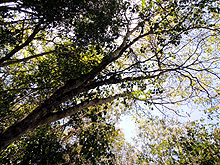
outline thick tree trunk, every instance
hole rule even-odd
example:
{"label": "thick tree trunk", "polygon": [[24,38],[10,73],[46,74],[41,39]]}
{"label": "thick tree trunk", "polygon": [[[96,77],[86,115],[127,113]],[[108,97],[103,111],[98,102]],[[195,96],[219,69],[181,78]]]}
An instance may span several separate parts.
{"label": "thick tree trunk", "polygon": [[25,118],[18,122],[13,125],[4,131],[0,136],[0,151],[7,147],[9,145],[16,140],[17,140],[24,134],[28,131],[33,129],[39,126],[44,124],[53,122],[68,116],[72,115],[85,108],[95,105],[106,103],[123,96],[122,94],[118,94],[107,98],[88,100],[83,102],[73,107],[68,108],[64,111],[52,113],[49,113],[49,109],[52,107],[47,105],[49,104],[43,104],[37,108]]}
{"label": "thick tree trunk", "polygon": [[[59,114],[61,112],[55,113],[51,113],[57,106],[80,93],[88,91],[96,87],[95,84],[89,84],[88,82],[90,81],[97,75],[110,63],[115,60],[119,58],[128,47],[126,44],[126,40],[127,40],[129,36],[133,31],[128,32],[119,48],[105,57],[101,63],[89,73],[88,73],[80,78],[67,81],[64,86],[61,87],[54,92],[53,95],[40,105],[31,113],[26,117],[20,121],[17,122],[4,131],[0,136],[0,150],[5,148],[13,142],[18,139],[29,130],[31,130],[42,124],[49,123],[70,115],[74,112],[78,111],[83,108],[91,106],[95,104],[99,104],[111,101],[118,97],[122,96],[122,94],[103,99],[93,100],[89,103],[85,102],[81,103],[77,109],[73,109],[66,111],[68,112],[63,112]],[[107,84],[115,82],[116,83],[118,82],[114,79],[109,79]],[[8,54],[5,58],[10,56]],[[4,59],[0,59],[0,61],[2,60]],[[102,83],[105,84],[105,82]]]}
{"label": "thick tree trunk", "polygon": [[5,130],[0,136],[0,150],[4,149],[6,147],[12,143],[14,141],[18,139],[29,130],[36,128],[39,124],[41,120],[49,111],[50,106],[47,105],[49,104],[43,103],[32,112],[26,117],[23,119],[17,122]]}

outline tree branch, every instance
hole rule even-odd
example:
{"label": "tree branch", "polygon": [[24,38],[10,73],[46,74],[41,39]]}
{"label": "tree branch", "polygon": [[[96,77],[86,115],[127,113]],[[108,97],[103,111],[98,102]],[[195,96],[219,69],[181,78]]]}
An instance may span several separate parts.
{"label": "tree branch", "polygon": [[48,123],[54,122],[63,118],[66,117],[70,116],[78,112],[83,109],[87,108],[91,106],[98,105],[110,102],[120,97],[123,97],[127,94],[117,94],[115,95],[110,97],[104,98],[99,99],[87,100],[73,107],[71,107],[63,111],[56,112],[54,113],[50,113],[44,117],[42,119],[40,125]]}
{"label": "tree branch", "polygon": [[90,72],[86,74],[79,78],[75,79],[68,80],[65,84],[56,91],[54,93],[52,96],[53,98],[57,98],[62,95],[72,90],[77,88],[87,82],[90,81],[102,71],[108,65],[112,62],[119,58],[124,52],[128,47],[126,45],[127,40],[131,34],[137,30],[140,26],[140,24],[139,24],[132,30],[127,32],[125,37],[121,45],[113,52],[112,52],[107,56],[105,56],[100,64]]}
{"label": "tree branch", "polygon": [[31,59],[43,56],[48,54],[58,52],[55,50],[47,52],[46,52],[34,55],[26,58],[14,60],[6,62],[2,62],[4,63],[0,64],[0,67],[2,67],[14,64],[22,62],[25,62]]}
{"label": "tree branch", "polygon": [[87,108],[94,105],[102,104],[110,102],[117,98],[125,96],[125,94],[119,94],[106,98],[97,99],[89,100],[85,101],[73,107],[69,108],[64,111],[53,113],[46,113],[48,114],[42,113],[49,107],[45,106],[36,108],[39,110],[36,110],[29,114],[27,117],[20,121],[14,124],[3,132],[0,136],[0,151],[6,147],[14,141],[17,140],[24,134],[28,131],[35,128],[40,125],[53,122],[76,113],[80,110]]}
{"label": "tree branch", "polygon": [[35,36],[40,30],[40,25],[42,24],[38,24],[33,31],[33,32],[27,39],[24,43],[19,46],[17,46],[9,53],[4,56],[6,57],[2,57],[0,60],[0,64],[1,64],[5,61],[8,60],[16,53],[26,46],[33,40]]}

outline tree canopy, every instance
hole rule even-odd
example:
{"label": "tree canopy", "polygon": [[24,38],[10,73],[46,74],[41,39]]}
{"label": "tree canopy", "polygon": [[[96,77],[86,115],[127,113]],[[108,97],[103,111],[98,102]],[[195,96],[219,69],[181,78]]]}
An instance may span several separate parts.
{"label": "tree canopy", "polygon": [[[201,104],[210,108],[206,110],[207,115],[218,112],[218,107],[220,90],[219,85],[219,45],[220,37],[219,2],[215,0],[172,0],[168,1],[156,0],[129,1],[113,0],[55,0],[37,0],[29,1],[25,0],[17,1],[3,0],[0,4],[0,129],[0,143],[3,163],[19,163],[54,163],[53,155],[58,156],[60,161],[55,163],[79,162],[79,165],[86,161],[91,163],[100,162],[115,163],[117,157],[112,149],[115,144],[119,143],[120,132],[115,128],[115,123],[121,114],[126,114],[138,104],[145,104],[145,113],[157,109],[166,116],[172,113],[182,116],[190,114],[187,110],[181,111],[180,106],[185,107],[192,105],[202,108]],[[9,160],[10,155],[14,155],[17,150],[24,150],[22,152]],[[34,156],[34,160],[25,155]]]}

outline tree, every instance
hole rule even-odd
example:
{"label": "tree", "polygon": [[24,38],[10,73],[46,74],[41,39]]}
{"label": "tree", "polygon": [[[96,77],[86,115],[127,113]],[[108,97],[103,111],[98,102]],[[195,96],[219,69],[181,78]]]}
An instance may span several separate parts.
{"label": "tree", "polygon": [[[47,124],[48,125],[41,126],[25,135],[20,140],[0,152],[0,163],[3,164],[68,164],[72,163],[81,165],[82,164],[94,164],[98,163],[111,164],[115,164],[116,156],[111,150],[113,147],[113,145],[118,137],[120,132],[114,128],[114,124],[107,123],[103,114],[106,110],[101,107],[97,107],[92,109],[88,109],[83,113],[81,112],[74,115],[71,120],[62,124],[62,122],[56,122],[51,125]],[[81,117],[83,114],[83,118]]]}
{"label": "tree", "polygon": [[216,129],[217,124],[205,124],[201,121],[196,121],[190,122],[183,124],[177,121],[168,119],[162,119],[156,118],[152,120],[145,120],[139,121],[138,135],[135,141],[140,145],[139,150],[136,154],[138,155],[136,161],[137,164],[149,164],[153,163],[166,164],[217,164],[220,162],[219,141],[219,132],[217,128]]}
{"label": "tree", "polygon": [[208,103],[218,98],[219,88],[218,84],[212,82],[219,79],[217,68],[219,60],[218,54],[219,26],[218,1],[162,1],[143,1],[141,5],[114,0],[98,1],[31,1],[18,1],[20,2],[7,1],[1,2],[1,57],[0,61],[1,73],[1,103],[1,120],[0,149],[3,149],[29,131],[34,129],[41,125],[48,124],[67,117],[71,120],[73,115],[90,107],[109,103],[115,100],[128,106],[138,100],[145,102],[150,107],[159,105],[174,111],[168,104],[186,103],[188,100],[198,102],[204,100]]}

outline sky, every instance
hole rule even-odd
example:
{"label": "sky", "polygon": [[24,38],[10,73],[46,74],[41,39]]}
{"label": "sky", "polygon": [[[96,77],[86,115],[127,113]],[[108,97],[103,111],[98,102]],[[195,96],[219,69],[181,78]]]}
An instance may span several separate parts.
{"label": "sky", "polygon": [[[192,107],[183,106],[184,110],[189,112],[189,115],[185,117],[173,116],[173,117],[178,119],[178,121],[185,123],[194,121],[202,119],[202,118],[205,119],[204,124],[215,123],[220,122],[216,119],[212,120],[207,117],[209,116],[202,111],[204,107],[202,107],[200,106],[201,109],[199,111],[199,108],[194,106]],[[117,126],[118,127],[119,127],[124,134],[125,139],[129,142],[132,143],[132,137],[133,139],[136,135],[136,128],[137,130],[135,123],[135,118],[130,115],[125,115],[121,117],[121,120]],[[152,114],[160,117],[164,116],[159,111],[155,109],[152,113]],[[147,119],[147,116],[146,117]]]}

